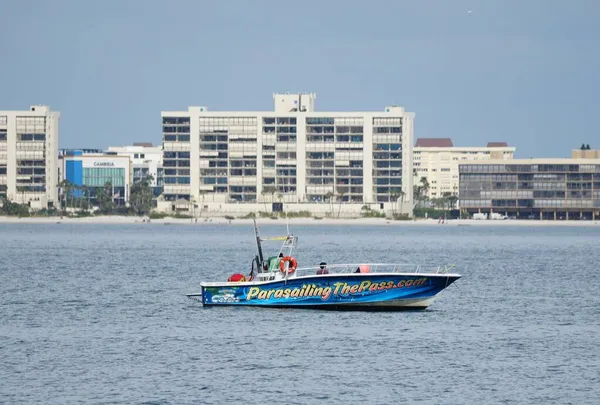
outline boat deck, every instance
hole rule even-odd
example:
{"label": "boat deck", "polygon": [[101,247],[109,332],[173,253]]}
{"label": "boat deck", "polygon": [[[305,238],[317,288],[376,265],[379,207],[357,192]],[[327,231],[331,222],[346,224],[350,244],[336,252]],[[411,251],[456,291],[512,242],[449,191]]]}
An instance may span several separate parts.
{"label": "boat deck", "polygon": [[[274,271],[257,273],[253,281],[239,282],[233,282],[230,284],[241,285],[252,285],[259,283],[286,280],[290,280],[309,277],[326,277],[350,276],[367,277],[377,275],[396,275],[429,277],[434,276],[443,276],[455,278],[460,278],[460,275],[456,274],[450,272],[454,266],[429,266],[406,264],[372,263],[363,263],[359,264],[337,264],[327,265],[323,268],[316,266],[300,268],[296,269],[293,273],[289,274],[283,272],[278,269]],[[223,285],[225,282],[203,282],[202,285],[209,286]]]}

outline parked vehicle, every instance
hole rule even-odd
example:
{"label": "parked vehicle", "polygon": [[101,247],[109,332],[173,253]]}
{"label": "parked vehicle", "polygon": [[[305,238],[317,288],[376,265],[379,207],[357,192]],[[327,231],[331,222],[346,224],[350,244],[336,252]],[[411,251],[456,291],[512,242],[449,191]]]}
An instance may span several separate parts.
{"label": "parked vehicle", "polygon": [[477,213],[473,214],[473,219],[476,220],[484,220],[488,219],[488,215],[485,213]]}

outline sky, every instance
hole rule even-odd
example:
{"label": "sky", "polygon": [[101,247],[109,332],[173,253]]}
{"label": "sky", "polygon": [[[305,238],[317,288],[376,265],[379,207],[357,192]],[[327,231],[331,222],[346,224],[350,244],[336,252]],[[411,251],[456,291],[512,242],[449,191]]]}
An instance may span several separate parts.
{"label": "sky", "polygon": [[315,92],[318,111],[382,111],[386,105],[400,105],[415,113],[415,137],[451,137],[456,146],[479,146],[491,141],[505,141],[516,148],[516,157],[566,157],[583,143],[600,149],[600,134],[595,120],[600,114],[600,3],[596,0],[342,0],[164,0],[105,0],[101,1],[63,0],[2,0],[0,8],[0,110],[21,110],[40,103],[60,112],[60,148],[105,148],[140,142],[161,143],[161,110],[186,110],[189,105],[205,106],[210,110],[273,110],[273,92]]}

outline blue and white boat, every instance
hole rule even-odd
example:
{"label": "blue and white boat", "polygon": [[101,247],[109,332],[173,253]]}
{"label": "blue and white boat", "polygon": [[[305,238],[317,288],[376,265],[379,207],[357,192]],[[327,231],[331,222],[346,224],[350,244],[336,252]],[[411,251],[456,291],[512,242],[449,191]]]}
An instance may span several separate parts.
{"label": "blue and white boat", "polygon": [[[418,265],[375,263],[345,264],[330,264],[322,263],[316,266],[299,267],[293,254],[298,238],[290,233],[284,237],[261,239],[255,222],[254,224],[258,253],[253,260],[249,276],[238,273],[234,274],[225,282],[200,282],[202,292],[187,294],[189,298],[200,300],[204,306],[242,306],[352,310],[414,310],[427,308],[441,292],[462,276],[450,272],[451,266],[437,266],[428,268]],[[283,242],[278,254],[269,260],[265,260],[261,243],[267,240],[278,240]]]}

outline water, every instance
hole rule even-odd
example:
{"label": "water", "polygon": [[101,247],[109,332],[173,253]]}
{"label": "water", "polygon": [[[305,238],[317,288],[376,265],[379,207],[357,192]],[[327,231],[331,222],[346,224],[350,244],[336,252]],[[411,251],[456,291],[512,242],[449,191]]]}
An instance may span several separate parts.
{"label": "water", "polygon": [[[298,226],[293,229],[299,236],[299,265],[353,261],[454,263],[463,277],[424,312],[374,313],[238,308],[203,308],[182,294],[196,290],[199,280],[223,280],[240,267],[246,274],[254,253],[252,227],[236,225],[52,225],[0,224],[0,404],[102,403],[195,404],[238,403],[335,404],[339,403],[510,404],[600,404],[600,351],[598,343],[600,308],[598,271],[600,227],[486,227],[416,226],[386,227]],[[263,235],[281,234],[281,227],[261,227]]]}

